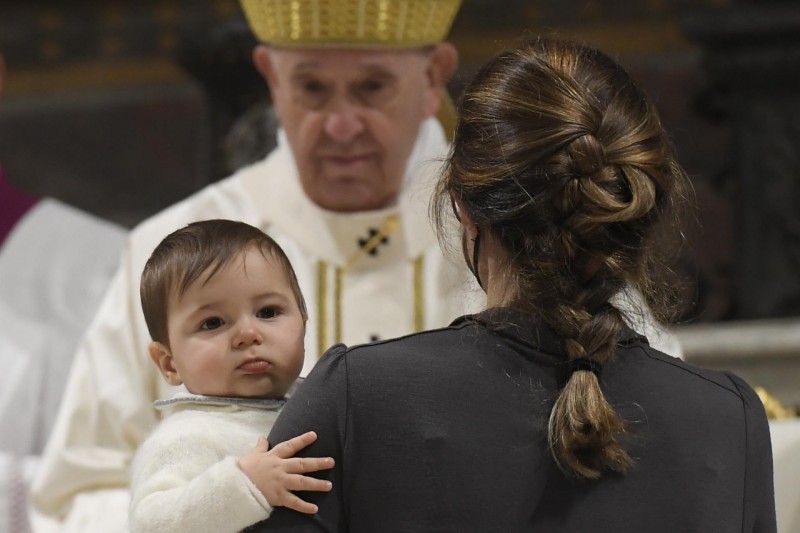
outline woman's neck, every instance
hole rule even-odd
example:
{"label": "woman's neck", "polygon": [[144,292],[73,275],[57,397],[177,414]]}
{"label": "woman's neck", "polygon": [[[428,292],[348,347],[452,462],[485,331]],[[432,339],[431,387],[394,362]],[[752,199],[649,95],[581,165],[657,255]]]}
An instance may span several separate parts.
{"label": "woman's neck", "polygon": [[487,296],[487,308],[511,306],[517,294],[517,289],[513,284],[513,280],[509,275],[507,253],[488,232],[483,238],[479,260],[479,266],[484,289]]}

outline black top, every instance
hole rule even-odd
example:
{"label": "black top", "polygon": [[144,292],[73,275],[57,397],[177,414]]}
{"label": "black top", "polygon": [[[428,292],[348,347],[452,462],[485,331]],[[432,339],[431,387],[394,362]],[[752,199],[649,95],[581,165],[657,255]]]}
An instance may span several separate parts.
{"label": "black top", "polygon": [[457,319],[450,327],[357,347],[332,346],[282,412],[268,439],[274,444],[313,429],[320,439],[302,454],[335,457],[336,468],[321,476],[333,481],[333,492],[299,494],[320,506],[318,515],[304,515],[280,508],[252,530],[384,532],[703,532],[776,532],[770,439],[767,419],[758,397],[745,382],[733,374],[701,369],[656,351],[632,331],[626,332],[612,361],[603,366],[601,384],[608,400],[631,426],[626,446],[636,464],[626,476],[607,475],[594,482],[567,478],[556,466],[546,446],[547,421],[555,395],[566,375],[563,346],[553,332],[524,314],[505,309]]}

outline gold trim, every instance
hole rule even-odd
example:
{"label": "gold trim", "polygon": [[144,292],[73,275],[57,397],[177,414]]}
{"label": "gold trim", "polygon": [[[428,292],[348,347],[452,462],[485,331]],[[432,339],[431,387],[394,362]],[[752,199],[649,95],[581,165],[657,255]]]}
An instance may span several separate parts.
{"label": "gold trim", "polygon": [[339,267],[336,267],[335,272],[334,297],[335,304],[334,327],[334,338],[336,343],[342,342],[342,287],[343,269]]}
{"label": "gold trim", "polygon": [[436,117],[443,129],[448,143],[452,143],[455,131],[457,119],[457,110],[453,101],[449,93],[445,90],[440,107],[437,113]]}
{"label": "gold trim", "polygon": [[317,356],[319,359],[329,346],[327,342],[327,330],[328,326],[327,321],[327,264],[321,260],[317,262],[317,294],[318,316],[317,333],[318,349]]}
{"label": "gold trim", "polygon": [[374,235],[346,261],[344,265],[335,269],[334,294],[334,303],[335,307],[334,322],[334,336],[335,342],[342,342],[342,337],[343,305],[342,301],[343,281],[344,274],[350,270],[359,261],[378,246],[380,245],[381,241],[395,231],[399,226],[399,215],[394,214],[386,218],[378,232]]}
{"label": "gold trim", "polygon": [[414,302],[414,324],[415,332],[423,331],[424,327],[424,269],[423,256],[421,255],[413,261],[413,280]]}
{"label": "gold trim", "polygon": [[[343,287],[345,274],[361,259],[380,244],[381,240],[396,230],[399,226],[399,215],[390,215],[384,222],[378,233],[369,239],[366,244],[350,257],[342,267],[334,267],[333,276],[333,344],[342,342],[343,316]],[[319,261],[317,266],[318,288],[318,344],[320,356],[329,347],[327,334],[329,326],[328,315],[328,267],[325,262]],[[422,255],[412,261],[413,319],[413,327],[415,332],[423,330],[425,325],[424,287],[424,263]]]}
{"label": "gold trim", "polygon": [[775,397],[764,388],[757,385],[754,389],[763,404],[765,411],[769,419],[780,420],[790,419],[798,417],[800,414],[796,409],[786,407]]}
{"label": "gold trim", "polygon": [[358,261],[377,247],[383,239],[395,231],[399,226],[399,215],[389,215],[385,220],[379,231],[366,242],[365,245],[358,250],[347,260],[342,268],[346,271],[350,270]]}

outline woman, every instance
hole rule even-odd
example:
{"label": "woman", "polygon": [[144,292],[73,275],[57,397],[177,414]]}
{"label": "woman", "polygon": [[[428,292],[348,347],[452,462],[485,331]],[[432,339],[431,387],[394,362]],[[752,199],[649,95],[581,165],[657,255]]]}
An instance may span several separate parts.
{"label": "woman", "polygon": [[488,310],[456,320],[450,327],[358,347],[333,346],[286,407],[269,437],[273,444],[314,429],[320,440],[305,451],[310,456],[334,456],[333,492],[309,497],[321,508],[315,517],[280,511],[258,527],[286,531],[477,531],[710,532],[775,531],[771,454],[767,421],[758,398],[747,384],[729,373],[699,369],[657,351],[627,325],[638,322],[618,305],[628,286],[640,290],[654,310],[670,307],[655,276],[684,199],[689,180],[678,164],[652,104],[620,66],[597,50],[572,42],[540,39],[491,59],[465,91],[452,153],[438,188],[434,211],[440,228],[444,228],[451,204],[464,232],[464,257],[487,295]]}

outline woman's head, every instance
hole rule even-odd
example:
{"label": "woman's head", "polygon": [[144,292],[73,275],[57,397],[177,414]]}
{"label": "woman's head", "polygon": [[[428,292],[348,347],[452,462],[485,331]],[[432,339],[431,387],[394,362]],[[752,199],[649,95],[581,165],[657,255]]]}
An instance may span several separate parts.
{"label": "woman's head", "polygon": [[[541,38],[490,59],[463,93],[453,149],[438,188],[434,213],[441,228],[452,197],[466,215],[474,233],[491,242],[496,266],[488,287],[480,259],[468,261],[479,274],[487,292],[502,290],[502,296],[493,300],[534,313],[563,337],[569,359],[588,359],[601,363],[611,357],[624,324],[622,314],[611,299],[627,286],[639,288],[653,305],[657,291],[652,290],[653,274],[664,263],[658,254],[666,249],[663,228],[672,228],[687,187],[686,175],[674,159],[673,150],[650,100],[618,64],[598,50],[575,42]],[[616,453],[579,431],[560,431],[560,423],[614,434],[622,429],[616,417],[585,406],[576,420],[561,421],[556,408],[553,448],[562,467],[591,478],[604,469],[625,470],[628,455]],[[579,383],[586,382],[599,393],[596,377],[588,370],[575,372],[563,392],[579,387],[583,402],[588,394]],[[616,456],[609,462],[588,452],[596,449]],[[491,253],[481,244],[481,253]]]}
{"label": "woman's head", "polygon": [[652,252],[656,251],[661,223],[672,223],[672,213],[683,197],[687,179],[673,158],[673,151],[651,102],[621,67],[601,52],[576,42],[541,39],[499,55],[481,69],[462,97],[460,118],[453,147],[438,193],[440,222],[451,196],[463,206],[482,233],[490,233],[506,251],[514,304],[535,309],[573,290],[603,280],[597,305],[627,283],[645,287]]}

